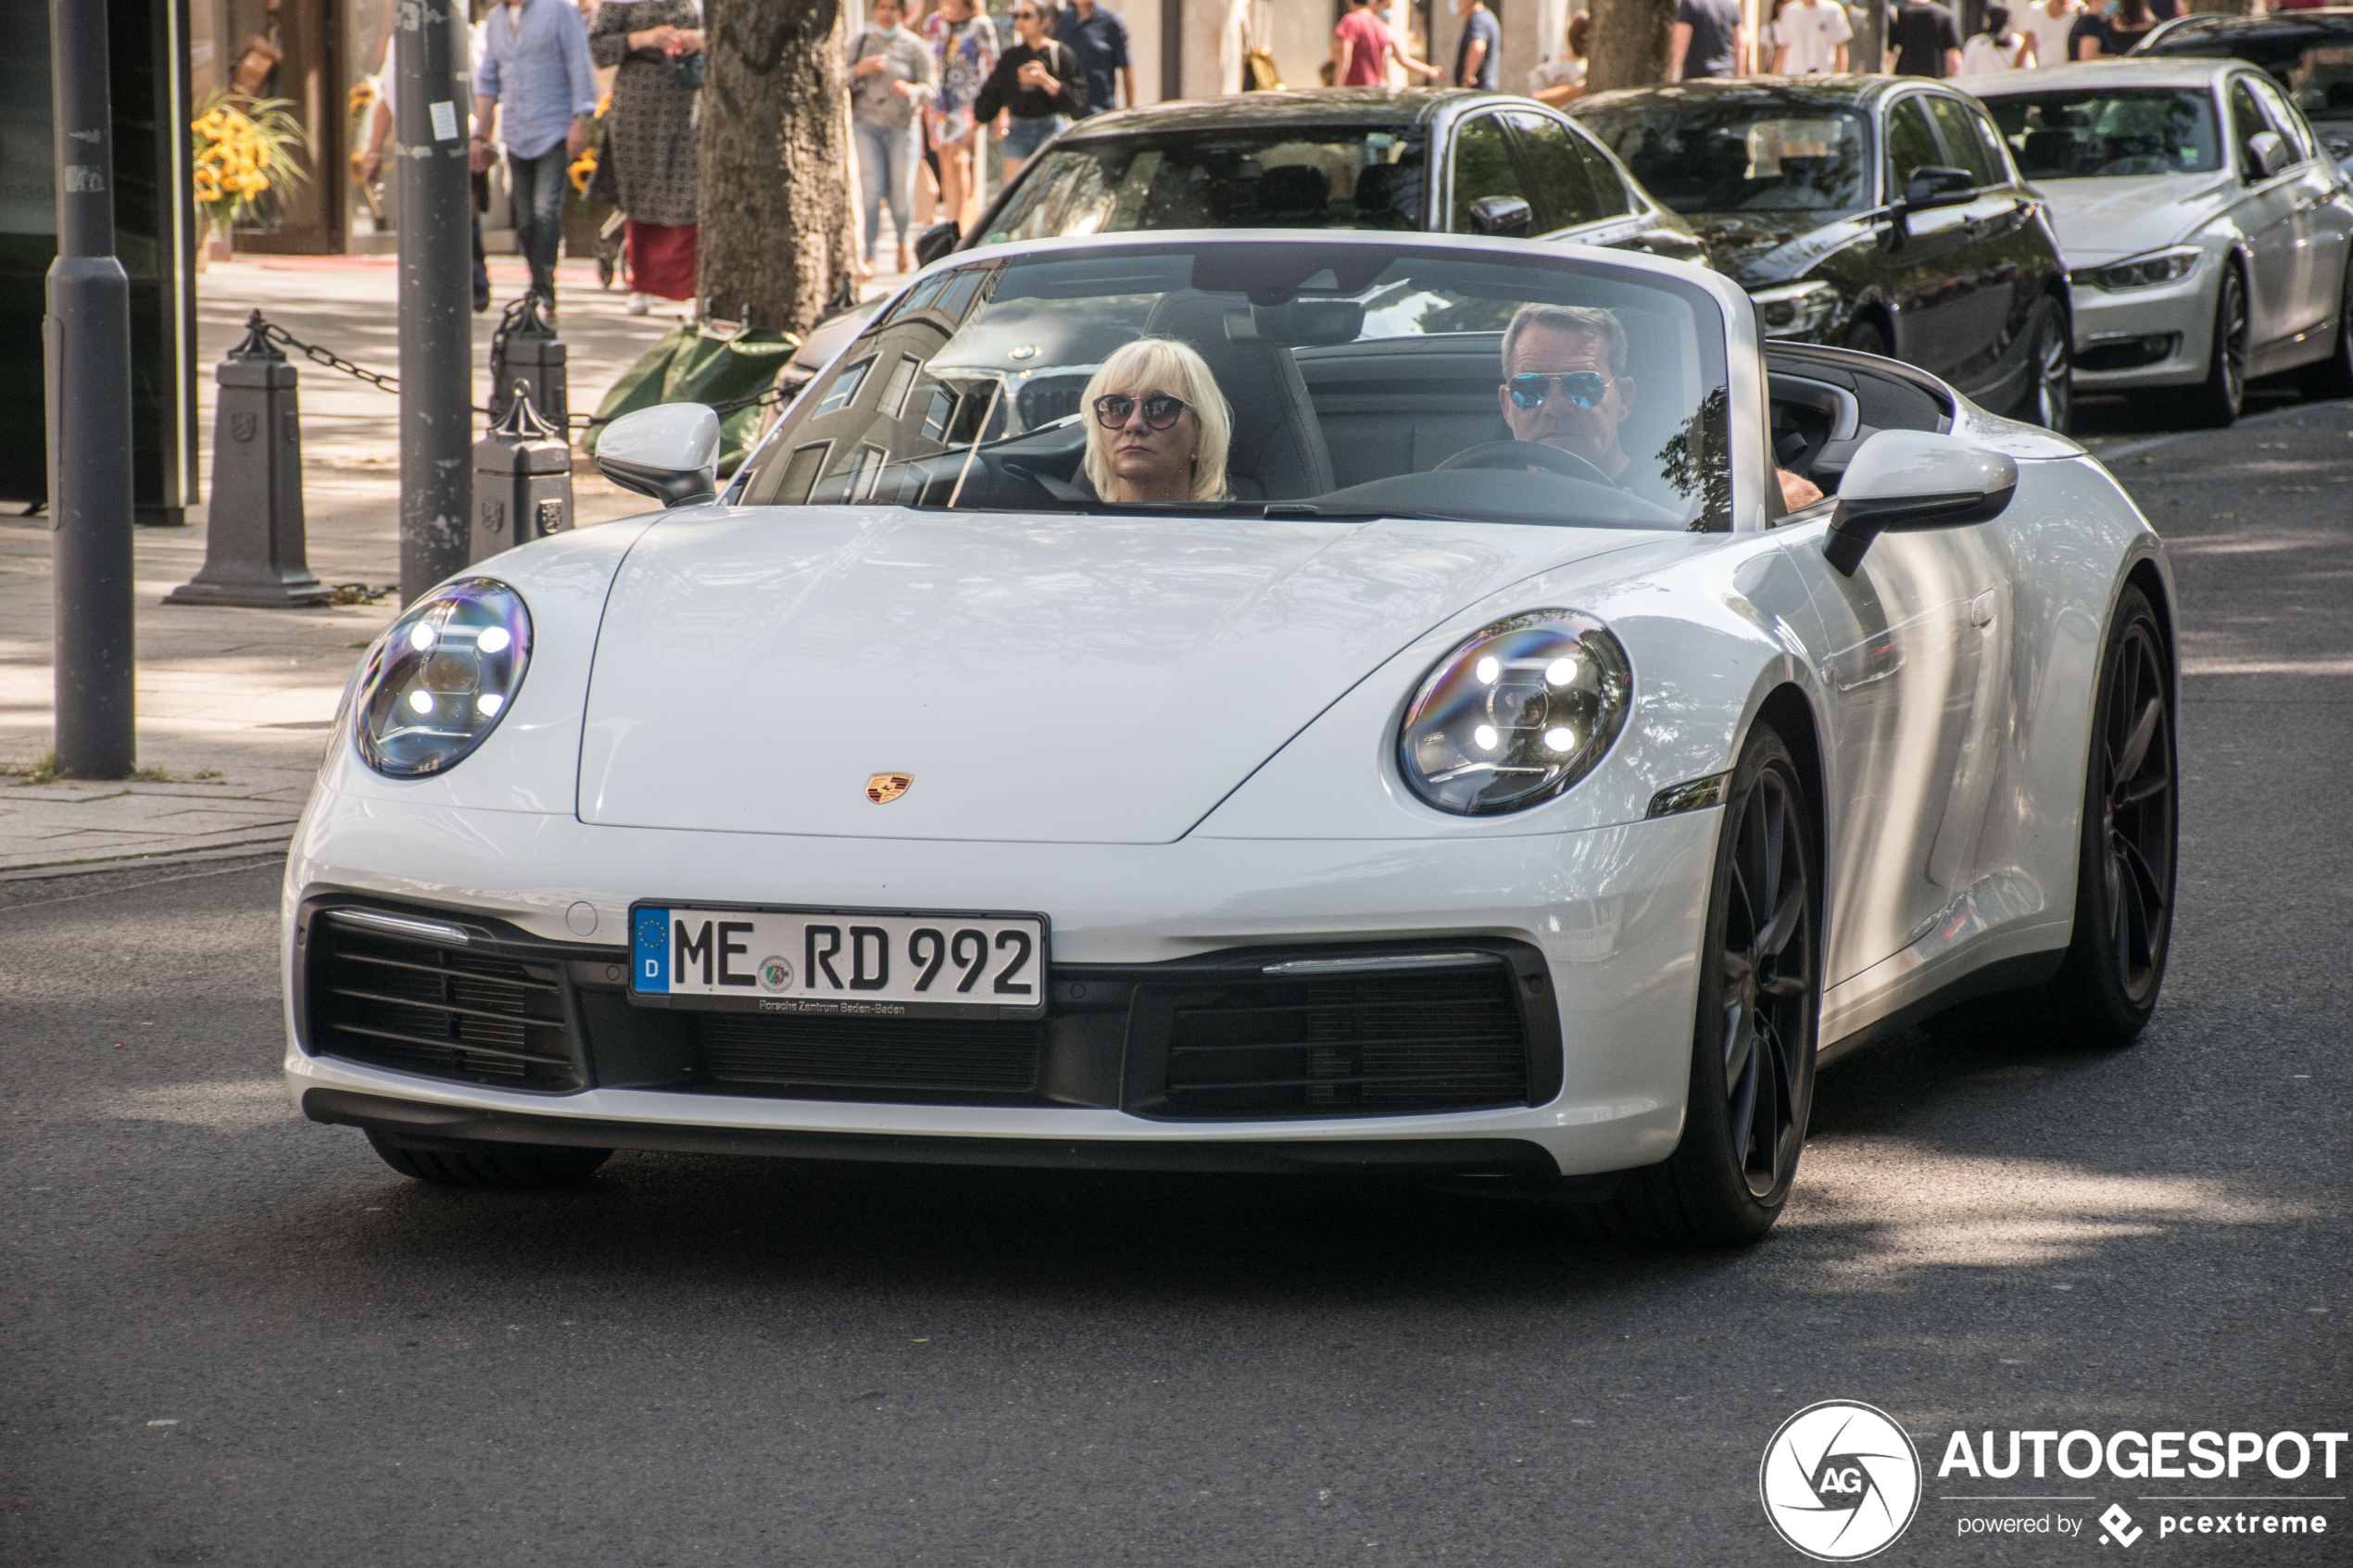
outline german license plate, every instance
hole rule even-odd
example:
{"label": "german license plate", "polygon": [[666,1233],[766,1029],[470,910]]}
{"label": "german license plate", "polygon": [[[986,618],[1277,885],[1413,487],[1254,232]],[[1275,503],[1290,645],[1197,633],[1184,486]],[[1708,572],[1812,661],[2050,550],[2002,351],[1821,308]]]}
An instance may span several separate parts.
{"label": "german license plate", "polygon": [[1046,1002],[1047,925],[1043,916],[952,911],[881,911],[639,902],[632,907],[632,999],[645,1005],[766,1012],[882,1016],[1040,1016]]}

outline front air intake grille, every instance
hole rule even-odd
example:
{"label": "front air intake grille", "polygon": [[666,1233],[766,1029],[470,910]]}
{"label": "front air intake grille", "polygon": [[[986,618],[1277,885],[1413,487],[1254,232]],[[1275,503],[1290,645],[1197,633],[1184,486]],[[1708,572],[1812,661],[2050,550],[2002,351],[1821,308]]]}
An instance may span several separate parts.
{"label": "front air intake grille", "polygon": [[313,1053],[409,1073],[501,1087],[562,1092],[584,1086],[556,966],[515,961],[414,935],[348,924],[328,910],[308,923],[307,1047]]}
{"label": "front air intake grille", "polygon": [[1511,968],[1500,960],[1467,967],[1378,976],[1251,979],[1209,991],[1169,992],[1164,1104],[1178,1115],[1423,1113],[1525,1104],[1530,1090],[1529,1050]]}
{"label": "front air intake grille", "polygon": [[943,1019],[877,1019],[800,1015],[774,1017],[739,1013],[707,1013],[695,1015],[703,1068],[711,1085],[729,1092],[832,1099],[903,1099],[948,1097],[1029,1097],[1037,1090],[1044,1027],[1042,1022]]}

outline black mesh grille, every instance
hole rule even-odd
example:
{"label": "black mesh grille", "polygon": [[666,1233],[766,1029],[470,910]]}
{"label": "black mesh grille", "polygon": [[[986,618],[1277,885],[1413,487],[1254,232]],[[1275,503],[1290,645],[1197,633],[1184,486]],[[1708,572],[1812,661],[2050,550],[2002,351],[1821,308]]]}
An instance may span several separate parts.
{"label": "black mesh grille", "polygon": [[1165,1098],[1174,1109],[1205,1113],[1431,1111],[1527,1103],[1529,1058],[1510,970],[1500,961],[1487,966],[1377,977],[1249,981],[1211,992],[1187,991],[1176,996],[1168,1046]]}
{"label": "black mesh grille", "polygon": [[1022,387],[1016,397],[1016,407],[1023,427],[1031,430],[1078,412],[1083,393],[1088,378],[1085,376],[1052,376],[1031,381]]}
{"label": "black mesh grille", "polygon": [[418,939],[342,925],[329,912],[311,922],[308,939],[308,1046],[312,1052],[405,1073],[508,1087],[544,1090],[576,1090],[582,1083],[555,966],[526,964]]}
{"label": "black mesh grille", "polygon": [[696,1019],[704,1070],[714,1085],[736,1090],[824,1098],[895,1098],[928,1094],[1028,1096],[1037,1086],[1043,1030],[1042,1022],[925,1019],[882,1019],[708,1013]]}

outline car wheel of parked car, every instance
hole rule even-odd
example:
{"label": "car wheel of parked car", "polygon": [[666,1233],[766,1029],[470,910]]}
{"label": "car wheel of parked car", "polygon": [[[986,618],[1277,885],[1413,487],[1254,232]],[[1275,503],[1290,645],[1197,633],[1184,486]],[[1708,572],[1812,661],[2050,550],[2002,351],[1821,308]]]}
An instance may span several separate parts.
{"label": "car wheel of parked car", "polygon": [[2337,325],[2330,356],[2304,369],[2299,377],[2300,388],[2308,396],[2332,398],[2353,396],[2353,263],[2349,263],[2342,287]]}
{"label": "car wheel of parked car", "polygon": [[2056,1043],[2114,1047],[2131,1043],[2154,1012],[2167,960],[2175,878],[2177,772],[2167,647],[2154,611],[2138,587],[2124,589],[2103,655],[2086,777],[2073,935],[2058,974],[2044,989],[2036,1013]]}
{"label": "car wheel of parked car", "polygon": [[2058,433],[2067,433],[2071,410],[2071,357],[2069,326],[2064,310],[2056,300],[2046,295],[2036,301],[2029,332],[2032,381],[2014,415]]}
{"label": "car wheel of parked car", "polygon": [[1884,357],[1892,357],[1892,346],[1885,332],[1876,320],[1866,318],[1852,323],[1845,333],[1843,345],[1851,350]]}
{"label": "car wheel of parked car", "polygon": [[484,1188],[523,1188],[571,1184],[586,1179],[610,1157],[611,1149],[500,1143],[470,1144],[462,1149],[422,1148],[405,1144],[394,1136],[371,1130],[368,1135],[371,1145],[386,1163],[402,1175],[440,1185]]}
{"label": "car wheel of parked car", "polygon": [[1753,1243],[1770,1230],[1792,1187],[1810,1110],[1820,985],[1817,880],[1819,847],[1791,752],[1777,733],[1762,728],[1748,739],[1729,784],[1705,931],[1692,1059],[1681,1142],[1668,1161],[1625,1174],[1603,1221],[1607,1229],[1647,1242],[1678,1245]]}
{"label": "car wheel of parked car", "polygon": [[2232,425],[2241,412],[2245,391],[2248,330],[2248,313],[2245,282],[2236,265],[2225,266],[2219,291],[2208,379],[2194,394],[2195,423],[2218,428]]}

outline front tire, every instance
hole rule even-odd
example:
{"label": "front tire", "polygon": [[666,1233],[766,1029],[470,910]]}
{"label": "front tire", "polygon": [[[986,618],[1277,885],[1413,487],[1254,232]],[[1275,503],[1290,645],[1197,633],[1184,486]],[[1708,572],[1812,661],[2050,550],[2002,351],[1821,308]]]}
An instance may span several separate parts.
{"label": "front tire", "polygon": [[2057,301],[2045,295],[2036,301],[2029,330],[2030,383],[2016,412],[2016,417],[2060,434],[2067,433],[2071,413],[2071,347],[2067,317]]}
{"label": "front tire", "polygon": [[2337,327],[2329,357],[2305,368],[2299,374],[2299,388],[2308,397],[2331,399],[2353,396],[2353,262],[2348,262],[2341,295]]}
{"label": "front tire", "polygon": [[2175,879],[2178,814],[2171,659],[2153,608],[2140,588],[2128,586],[2120,596],[2103,654],[2087,765],[2072,938],[2057,975],[2044,987],[2032,1015],[2044,1019],[2056,1043],[2113,1048],[2131,1044],[2144,1029],[2158,1001],[2168,955]]}
{"label": "front tire", "polygon": [[2191,424],[2210,428],[2225,428],[2234,423],[2242,409],[2245,395],[2249,324],[2246,291],[2244,277],[2235,264],[2225,265],[2219,288],[2208,379],[2193,391]]}
{"label": "front tire", "polygon": [[390,1135],[371,1130],[367,1135],[372,1148],[387,1165],[404,1176],[441,1186],[514,1189],[573,1185],[585,1180],[610,1157],[612,1150],[525,1144],[470,1143],[461,1148],[426,1148],[406,1144]]}
{"label": "front tire", "polygon": [[1792,1187],[1810,1114],[1820,994],[1818,843],[1792,754],[1776,732],[1759,728],[1746,743],[1730,781],[1706,915],[1684,1125],[1677,1151],[1663,1164],[1626,1173],[1608,1208],[1606,1227],[1627,1238],[1666,1245],[1743,1245],[1760,1240],[1776,1222]]}

